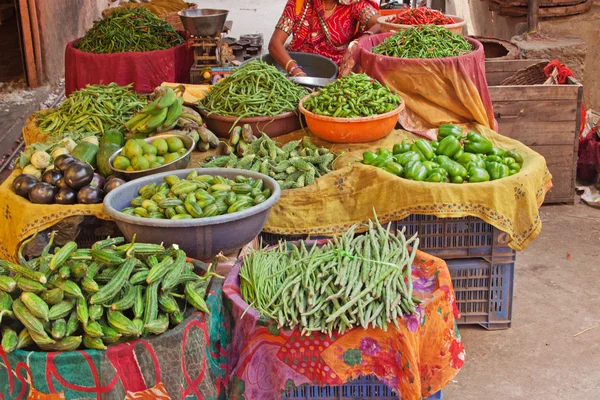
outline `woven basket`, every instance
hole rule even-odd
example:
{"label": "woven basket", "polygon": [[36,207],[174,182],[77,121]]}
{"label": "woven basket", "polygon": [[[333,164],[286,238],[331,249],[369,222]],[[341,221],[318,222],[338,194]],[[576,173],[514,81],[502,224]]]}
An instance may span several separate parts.
{"label": "woven basket", "polygon": [[544,84],[547,78],[544,72],[544,68],[548,63],[548,61],[543,61],[525,68],[518,71],[513,75],[509,77],[502,81],[499,85],[504,86],[539,85]]}

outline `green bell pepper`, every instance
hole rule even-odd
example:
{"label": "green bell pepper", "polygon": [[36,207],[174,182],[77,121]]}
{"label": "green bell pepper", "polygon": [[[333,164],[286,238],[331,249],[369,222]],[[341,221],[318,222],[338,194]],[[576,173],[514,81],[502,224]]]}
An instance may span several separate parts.
{"label": "green bell pepper", "polygon": [[431,174],[432,174],[436,173],[441,175],[443,177],[447,177],[448,175],[448,171],[440,167],[439,167],[431,170]]}
{"label": "green bell pepper", "polygon": [[472,168],[470,167],[475,167],[479,168],[486,169],[486,162],[478,158],[477,160],[471,162],[465,166],[468,169]]}
{"label": "green bell pepper", "polygon": [[417,181],[423,181],[427,178],[428,172],[426,168],[421,161],[412,161],[407,164],[406,169],[405,178]]}
{"label": "green bell pepper", "polygon": [[502,161],[503,163],[504,164],[510,167],[512,165],[517,163],[516,160],[511,157],[504,157]]}
{"label": "green bell pepper", "polygon": [[462,147],[460,141],[456,137],[452,136],[448,136],[442,140],[439,145],[436,154],[445,156],[450,157],[454,156]]}
{"label": "green bell pepper", "polygon": [[405,153],[395,156],[395,159],[397,163],[403,166],[405,166],[411,161],[420,161],[422,160],[421,155],[413,151],[410,151]]}
{"label": "green bell pepper", "polygon": [[434,172],[430,174],[426,179],[427,182],[435,182],[439,183],[443,181],[444,180],[444,176],[436,172]]}
{"label": "green bell pepper", "polygon": [[485,161],[488,162],[493,162],[502,163],[503,161],[503,159],[501,157],[492,155],[490,155],[486,157]]}
{"label": "green bell pepper", "polygon": [[405,153],[409,151],[411,145],[404,140],[403,141],[402,143],[398,143],[393,146],[393,154],[395,155]]}
{"label": "green bell pepper", "polygon": [[441,140],[448,136],[453,136],[457,138],[457,139],[461,139],[462,137],[463,131],[461,127],[451,124],[443,124],[439,126],[438,131],[438,139]]}
{"label": "green bell pepper", "polygon": [[393,160],[393,156],[391,155],[382,154],[377,156],[371,165],[380,168],[382,168],[384,165]]}
{"label": "green bell pepper", "polygon": [[473,166],[471,166],[468,171],[469,177],[469,182],[472,183],[482,182],[486,182],[490,180],[490,176],[486,169]]}
{"label": "green bell pepper", "polygon": [[450,158],[446,156],[440,155],[439,155],[435,157],[434,158],[432,161],[438,163],[440,166],[443,162],[447,161],[450,161]]}
{"label": "green bell pepper", "polygon": [[466,152],[462,152],[464,153],[459,157],[454,159],[458,162],[458,163],[466,167],[469,163],[473,162],[480,161],[479,156],[478,158],[476,154]]}
{"label": "green bell pepper", "polygon": [[384,165],[383,169],[388,172],[398,176],[402,176],[403,170],[402,166],[393,161],[390,161]]}
{"label": "green bell pepper", "polygon": [[492,153],[493,146],[491,142],[487,139],[481,135],[470,131],[467,135],[467,139],[464,142],[464,150],[468,152],[475,153],[479,153],[488,154]]}
{"label": "green bell pepper", "polygon": [[509,166],[509,175],[513,175],[521,171],[521,166],[517,163],[516,163]]}
{"label": "green bell pepper", "polygon": [[429,171],[433,170],[434,168],[438,168],[439,166],[439,164],[432,161],[424,161],[423,164],[427,167]]}
{"label": "green bell pepper", "polygon": [[377,152],[378,155],[393,155],[392,151],[389,150],[385,148],[380,148]]}
{"label": "green bell pepper", "polygon": [[438,147],[439,147],[439,142],[436,140],[434,140],[429,143],[432,148],[434,151],[435,152],[436,152]]}
{"label": "green bell pepper", "polygon": [[458,150],[451,158],[456,161],[459,158],[464,154],[464,149],[462,148]]}
{"label": "green bell pepper", "polygon": [[440,163],[440,166],[447,171],[450,176],[451,177],[455,177],[459,176],[464,178],[465,177],[466,177],[468,172],[465,167],[458,163],[452,160],[449,160],[444,162]]}
{"label": "green bell pepper", "polygon": [[509,175],[509,170],[508,166],[504,165],[504,164],[496,162],[490,162],[486,163],[486,169],[488,172],[490,176],[490,180],[495,180],[503,178]]}
{"label": "green bell pepper", "polygon": [[363,153],[363,158],[362,162],[367,165],[372,165],[375,160],[378,156],[373,152],[368,151]]}
{"label": "green bell pepper", "polygon": [[463,183],[465,179],[461,176],[451,176],[450,178],[450,182],[453,183],[459,184]]}
{"label": "green bell pepper", "polygon": [[493,147],[492,150],[491,155],[495,155],[500,157],[504,157],[506,152],[506,151],[502,149],[497,147]]}
{"label": "green bell pepper", "polygon": [[434,159],[432,158],[436,155],[435,154],[431,146],[427,140],[423,139],[418,139],[420,140],[415,141],[411,147],[415,146],[420,152],[424,157],[424,159],[429,160]]}
{"label": "green bell pepper", "polygon": [[510,157],[514,159],[518,164],[522,166],[524,161],[522,156],[518,153],[517,152],[510,150],[512,151],[508,151],[505,153],[505,157]]}

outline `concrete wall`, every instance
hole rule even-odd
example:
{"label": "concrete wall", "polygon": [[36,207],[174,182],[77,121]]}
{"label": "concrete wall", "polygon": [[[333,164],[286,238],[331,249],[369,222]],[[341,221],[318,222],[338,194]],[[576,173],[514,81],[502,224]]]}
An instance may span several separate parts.
{"label": "concrete wall", "polygon": [[55,83],[64,76],[64,52],[66,43],[82,36],[92,25],[93,21],[100,18],[102,11],[108,7],[108,0],[36,0],[37,13],[39,22],[42,52],[42,63],[44,75],[40,80],[44,83]]}

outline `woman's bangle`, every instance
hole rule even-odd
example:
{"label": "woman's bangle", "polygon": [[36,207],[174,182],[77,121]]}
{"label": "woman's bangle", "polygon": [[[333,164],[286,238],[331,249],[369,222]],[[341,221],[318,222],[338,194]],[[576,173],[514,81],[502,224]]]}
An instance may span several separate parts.
{"label": "woman's bangle", "polygon": [[365,31],[364,31],[362,35],[365,36],[363,35],[371,36],[369,35],[374,35],[374,32],[372,32],[368,30],[367,30]]}
{"label": "woman's bangle", "polygon": [[288,75],[292,75],[294,71],[298,69],[303,70],[301,66],[297,65],[296,65],[291,68],[290,69],[288,73]]}
{"label": "woman's bangle", "polygon": [[291,63],[297,63],[296,60],[290,59],[292,60],[289,60],[286,64],[284,68],[286,72],[287,70],[288,72],[288,68]]}

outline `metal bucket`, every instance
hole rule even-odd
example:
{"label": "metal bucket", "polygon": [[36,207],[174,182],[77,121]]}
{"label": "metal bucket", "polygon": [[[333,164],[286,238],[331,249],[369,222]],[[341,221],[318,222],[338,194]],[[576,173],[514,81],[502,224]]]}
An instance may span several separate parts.
{"label": "metal bucket", "polygon": [[229,12],[228,10],[206,9],[188,9],[178,12],[185,31],[196,37],[214,37],[219,35],[223,30]]}

